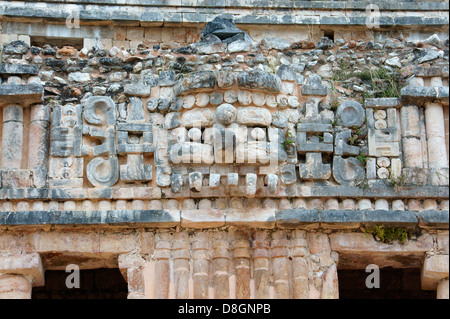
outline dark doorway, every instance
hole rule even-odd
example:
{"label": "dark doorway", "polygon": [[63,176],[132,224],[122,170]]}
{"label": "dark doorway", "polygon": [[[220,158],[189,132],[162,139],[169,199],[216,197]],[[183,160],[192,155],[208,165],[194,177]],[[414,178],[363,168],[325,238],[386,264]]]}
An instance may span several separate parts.
{"label": "dark doorway", "polygon": [[101,269],[80,270],[80,288],[67,288],[66,283],[66,279],[70,273],[66,273],[64,270],[49,270],[45,272],[45,286],[41,287],[33,287],[32,294],[32,299],[126,299],[128,294],[128,286],[118,268],[109,269],[105,268],[99,268]]}
{"label": "dark doorway", "polygon": [[436,299],[436,291],[426,291],[421,289],[420,269],[396,269],[389,267],[380,269],[380,288],[366,288],[366,279],[372,272],[367,272],[363,269],[353,270],[338,270],[339,290],[339,298],[342,299]]}

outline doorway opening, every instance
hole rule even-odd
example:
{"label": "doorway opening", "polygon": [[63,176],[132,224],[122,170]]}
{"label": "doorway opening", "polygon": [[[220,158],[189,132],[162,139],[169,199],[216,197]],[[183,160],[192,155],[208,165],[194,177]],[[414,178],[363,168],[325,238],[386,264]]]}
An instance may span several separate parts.
{"label": "doorway opening", "polygon": [[379,288],[367,288],[366,284],[366,280],[373,272],[366,272],[365,269],[344,269],[338,270],[339,290],[339,298],[342,299],[436,299],[436,291],[426,291],[421,289],[421,282],[420,269],[410,268],[397,268],[388,267],[384,268],[380,268]]}
{"label": "doorway opening", "polygon": [[[126,299],[128,295],[128,285],[118,268],[101,268],[97,269],[80,270],[79,275],[79,288],[68,288],[66,284],[66,280],[71,273],[63,270],[47,270],[45,273],[45,286],[39,287],[33,287],[32,294],[32,299]],[[76,282],[69,279],[69,282]]]}

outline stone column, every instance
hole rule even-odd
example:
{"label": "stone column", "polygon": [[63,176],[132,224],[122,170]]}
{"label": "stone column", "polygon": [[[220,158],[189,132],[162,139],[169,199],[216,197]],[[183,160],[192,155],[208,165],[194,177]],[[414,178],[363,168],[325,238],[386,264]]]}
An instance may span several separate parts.
{"label": "stone column", "polygon": [[448,159],[446,150],[445,137],[445,133],[444,116],[443,105],[436,103],[427,103],[426,106],[425,113],[426,129],[427,137],[428,153],[429,167],[436,169],[448,167]]}
{"label": "stone column", "polygon": [[3,108],[3,120],[2,143],[2,158],[1,169],[20,169],[22,160],[23,132],[23,110],[21,106],[15,105],[10,105]]}
{"label": "stone column", "polygon": [[48,106],[38,104],[31,107],[30,129],[29,133],[28,158],[28,168],[34,170],[34,183],[36,187],[44,187],[46,182],[48,167],[49,139],[50,113]]}
{"label": "stone column", "polygon": [[244,235],[241,236],[235,236],[238,238],[233,242],[234,254],[234,269],[236,280],[236,285],[235,294],[237,299],[250,299],[250,282],[251,278],[250,261],[250,245],[249,241],[244,238]]}
{"label": "stone column", "polygon": [[170,234],[163,233],[158,235],[161,237],[156,240],[155,255],[155,278],[154,282],[155,288],[155,293],[154,295],[155,299],[169,299],[170,281],[170,255],[171,243]]}
{"label": "stone column", "polygon": [[294,234],[295,238],[293,240],[293,249],[292,258],[293,268],[292,266],[293,276],[292,280],[293,282],[293,299],[308,299],[309,295],[309,273],[307,257],[308,257],[307,246],[307,242],[305,238],[306,232],[302,230],[295,230]]}
{"label": "stone column", "polygon": [[145,289],[144,270],[145,260],[141,256],[137,255],[130,254],[126,255],[120,255],[118,261],[119,268],[121,272],[128,284],[128,299],[145,299]]}
{"label": "stone column", "polygon": [[253,247],[253,265],[254,291],[254,298],[259,299],[269,299],[269,295],[270,275],[269,269],[270,263],[268,250],[269,248],[269,241],[268,234],[263,231],[257,231],[254,233],[254,237],[252,245]]}
{"label": "stone column", "polygon": [[42,265],[40,254],[34,253],[32,254],[28,254],[8,256],[0,256],[0,299],[31,299],[33,286],[44,286],[44,271]]}
{"label": "stone column", "polygon": [[190,256],[189,252],[190,246],[188,235],[185,231],[181,233],[175,233],[176,239],[173,244],[172,250],[173,258],[173,273],[174,280],[175,298],[180,299],[188,299],[189,297],[190,268]]}
{"label": "stone column", "polygon": [[209,266],[210,262],[209,247],[209,239],[207,233],[201,232],[195,233],[195,238],[192,244],[193,256],[192,255],[193,263],[193,293],[194,299],[208,299],[209,275]]}
{"label": "stone column", "polygon": [[449,278],[448,278],[439,282],[438,286],[437,287],[437,299],[449,299]]}
{"label": "stone column", "polygon": [[280,299],[290,299],[290,289],[289,285],[290,281],[289,270],[289,263],[287,251],[287,242],[286,235],[284,231],[277,231],[272,234],[271,250],[271,254],[273,265],[273,274],[275,298]]}
{"label": "stone column", "polygon": [[421,277],[421,286],[423,290],[437,290],[437,299],[449,299],[449,255],[429,255],[427,254],[422,268]]}
{"label": "stone column", "polygon": [[214,239],[213,244],[213,251],[214,285],[214,299],[229,299],[230,297],[229,262],[230,257],[229,252],[229,244],[224,237],[225,233],[217,233]]}
{"label": "stone column", "polygon": [[420,137],[420,124],[419,111],[418,106],[412,105],[402,107],[400,111],[401,115],[401,127],[402,137],[403,153],[404,157],[405,167],[410,168],[423,168],[422,147]]}

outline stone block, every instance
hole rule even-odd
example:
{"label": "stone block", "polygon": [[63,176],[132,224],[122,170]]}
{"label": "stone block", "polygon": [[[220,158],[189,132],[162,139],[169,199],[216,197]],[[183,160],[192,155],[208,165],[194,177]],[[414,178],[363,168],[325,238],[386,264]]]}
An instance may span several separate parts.
{"label": "stone block", "polygon": [[248,209],[231,209],[227,211],[225,219],[226,225],[235,226],[240,226],[254,228],[259,228],[270,229],[275,227],[275,209],[246,208]]}
{"label": "stone block", "polygon": [[439,282],[440,281],[449,277],[449,255],[429,255],[428,257],[427,255],[423,264],[421,275],[421,288],[424,290],[435,290]]}
{"label": "stone block", "polygon": [[198,229],[221,227],[225,225],[225,215],[223,210],[205,209],[199,209],[197,210],[183,210],[181,213],[181,226],[184,227]]}
{"label": "stone block", "polygon": [[238,84],[240,88],[249,89],[256,89],[269,92],[277,93],[281,91],[281,79],[277,75],[269,73],[262,71],[254,70],[256,71],[246,71],[238,73],[237,78]]}
{"label": "stone block", "polygon": [[0,273],[16,274],[18,275],[29,276],[32,280],[32,286],[44,286],[44,271],[41,259],[39,254],[34,253],[32,254],[27,254],[12,256],[0,256]]}
{"label": "stone block", "polygon": [[182,93],[188,93],[191,91],[199,89],[213,89],[216,83],[216,78],[214,72],[210,71],[195,71],[197,72],[192,72],[185,76],[176,83],[174,87],[174,95],[178,95]]}

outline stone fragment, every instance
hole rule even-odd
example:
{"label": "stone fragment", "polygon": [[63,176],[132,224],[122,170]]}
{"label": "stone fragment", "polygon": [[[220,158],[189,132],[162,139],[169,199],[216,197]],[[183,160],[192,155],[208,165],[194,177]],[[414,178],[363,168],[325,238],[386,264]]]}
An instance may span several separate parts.
{"label": "stone fragment", "polygon": [[358,102],[351,100],[346,100],[342,104],[338,106],[336,113],[336,118],[338,125],[349,127],[354,127],[352,126],[360,127],[364,123],[365,117],[365,113],[363,107]]}
{"label": "stone fragment", "polygon": [[76,72],[74,72],[69,74],[68,79],[71,82],[82,83],[86,83],[90,81],[91,79],[90,74],[88,73]]}
{"label": "stone fragment", "polygon": [[215,18],[211,21],[207,23],[205,27],[202,31],[200,35],[200,39],[204,39],[209,35],[213,35],[217,36],[221,40],[227,39],[239,34],[244,34],[244,31],[237,28],[231,19],[224,18],[219,16]]}
{"label": "stone fragment", "polygon": [[29,45],[22,41],[14,41],[7,44],[5,44],[3,51],[6,54],[24,54],[29,51]]}
{"label": "stone fragment", "polygon": [[140,82],[135,82],[130,84],[126,84],[124,88],[124,93],[131,96],[147,97],[150,96],[150,92],[151,86],[148,85],[143,82],[139,81]]}
{"label": "stone fragment", "polygon": [[37,75],[39,72],[39,67],[38,65],[18,64],[5,63],[1,63],[0,66],[0,74],[9,75]]}
{"label": "stone fragment", "polygon": [[210,95],[205,93],[200,93],[195,95],[195,101],[196,105],[200,107],[204,107],[208,105],[210,101]]}
{"label": "stone fragment", "polygon": [[217,80],[213,71],[195,71],[197,72],[192,72],[186,75],[181,79],[177,81],[177,82],[174,86],[174,95],[178,95],[182,93],[188,93],[194,90],[201,89],[213,89]]}
{"label": "stone fragment", "polygon": [[277,74],[279,76],[281,80],[290,81],[295,81],[296,79],[296,72],[294,68],[288,65],[286,65],[282,64],[278,69]]}
{"label": "stone fragment", "polygon": [[336,134],[335,143],[335,147],[334,151],[335,155],[343,156],[352,156],[359,155],[360,150],[359,147],[351,145],[348,144],[348,140],[352,137],[351,131],[347,130],[343,131]]}
{"label": "stone fragment", "polygon": [[316,74],[313,74],[309,76],[307,81],[305,85],[302,86],[302,94],[305,95],[313,95],[326,96],[328,93],[328,88],[324,85],[322,84],[322,80],[320,76]]}
{"label": "stone fragment", "polygon": [[217,83],[220,88],[224,88],[224,89],[232,87],[236,81],[236,77],[234,72],[228,71],[219,71],[217,74]]}
{"label": "stone fragment", "polygon": [[266,182],[268,191],[272,194],[276,193],[276,192],[278,188],[279,179],[277,175],[275,174],[268,174],[266,177]]}
{"label": "stone fragment", "polygon": [[93,186],[98,187],[110,187],[114,185],[118,181],[119,177],[119,165],[118,161],[117,156],[110,156],[107,160],[99,157],[95,158],[89,162],[86,168],[86,175],[89,181]]}
{"label": "stone fragment", "polygon": [[252,42],[251,41],[243,40],[239,40],[229,43],[227,49],[228,53],[246,52],[250,50],[252,46]]}
{"label": "stone fragment", "polygon": [[176,76],[175,71],[161,71],[159,74],[159,86],[171,86],[175,84],[175,78]]}
{"label": "stone fragment", "polygon": [[252,93],[248,91],[240,90],[238,92],[238,101],[240,105],[246,106],[251,104],[252,102]]}
{"label": "stone fragment", "polygon": [[211,104],[216,106],[221,104],[223,101],[223,94],[220,92],[213,92],[212,94],[211,92],[209,99]]}
{"label": "stone fragment", "polygon": [[394,67],[401,68],[402,66],[401,61],[400,63],[400,58],[398,57],[392,57],[394,58],[387,59],[385,62],[386,65]]}
{"label": "stone fragment", "polygon": [[268,37],[261,40],[260,45],[261,49],[266,50],[274,49],[282,51],[287,49],[290,48],[290,43],[283,39],[279,38],[272,37]]}
{"label": "stone fragment", "polygon": [[285,164],[287,165],[283,165],[280,169],[281,177],[281,181],[286,185],[290,185],[296,182],[297,181],[296,166],[293,164]]}
{"label": "stone fragment", "polygon": [[210,174],[209,182],[209,186],[213,189],[217,189],[218,188],[220,184],[221,176],[220,174]]}
{"label": "stone fragment", "polygon": [[235,121],[237,116],[237,111],[235,107],[233,105],[225,103],[225,104],[220,105],[215,111],[215,117],[218,122],[224,125],[228,125]]}
{"label": "stone fragment", "polygon": [[200,192],[202,188],[203,175],[199,172],[193,172],[189,174],[189,186],[191,190],[192,191],[196,192]]}
{"label": "stone fragment", "polygon": [[237,76],[238,84],[240,88],[251,89],[255,89],[264,90],[264,91],[277,93],[281,91],[281,79],[277,75],[269,73],[262,71],[255,70],[253,71],[249,71],[239,72]]}
{"label": "stone fragment", "polygon": [[237,123],[245,125],[254,126],[261,126],[266,127],[270,125],[272,121],[272,116],[270,112],[266,109],[259,108],[255,107],[241,107],[237,109]]}
{"label": "stone fragment", "polygon": [[239,179],[239,175],[236,173],[229,173],[228,176],[228,185],[231,186],[237,186],[238,184]]}
{"label": "stone fragment", "polygon": [[365,169],[361,162],[357,159],[352,157],[345,159],[340,156],[334,156],[333,161],[333,176],[338,183],[342,185],[353,186],[360,180],[364,179],[365,175]]}
{"label": "stone fragment", "polygon": [[126,181],[147,181],[152,179],[152,165],[145,165],[143,155],[139,154],[127,154],[127,165],[120,165],[120,176],[121,180]]}
{"label": "stone fragment", "polygon": [[306,162],[299,165],[300,178],[306,180],[327,180],[331,175],[331,165],[322,163],[322,153],[306,153]]}
{"label": "stone fragment", "polygon": [[421,57],[419,58],[418,63],[420,64],[434,60],[440,57],[440,53],[437,51],[430,49],[426,49],[425,51],[421,51],[423,52]]}
{"label": "stone fragment", "polygon": [[183,176],[180,174],[172,174],[171,179],[171,191],[174,193],[179,193],[183,190],[182,189],[184,182]]}
{"label": "stone fragment", "polygon": [[248,198],[252,198],[255,196],[257,187],[257,175],[252,173],[248,173],[247,175],[246,173],[246,194]]}
{"label": "stone fragment", "polygon": [[214,113],[213,110],[209,109],[195,109],[184,112],[181,117],[181,125],[187,128],[196,127],[207,127],[211,126],[214,117]]}

